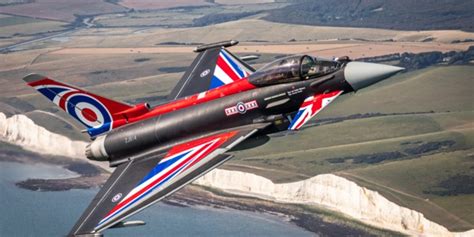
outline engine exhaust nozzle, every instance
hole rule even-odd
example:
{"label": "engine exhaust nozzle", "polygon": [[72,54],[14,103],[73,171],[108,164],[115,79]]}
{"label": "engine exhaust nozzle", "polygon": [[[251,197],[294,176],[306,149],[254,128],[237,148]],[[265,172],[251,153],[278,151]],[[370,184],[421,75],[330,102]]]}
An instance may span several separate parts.
{"label": "engine exhaust nozzle", "polygon": [[106,136],[104,135],[105,136],[100,136],[96,138],[96,139],[86,146],[85,154],[88,159],[98,161],[108,161],[108,157],[109,157],[105,149],[105,145],[104,141]]}

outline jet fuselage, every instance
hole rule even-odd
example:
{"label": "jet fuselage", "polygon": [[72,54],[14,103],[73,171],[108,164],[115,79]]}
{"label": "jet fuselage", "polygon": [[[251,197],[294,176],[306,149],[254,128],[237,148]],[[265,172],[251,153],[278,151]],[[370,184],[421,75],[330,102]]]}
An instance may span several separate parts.
{"label": "jet fuselage", "polygon": [[[344,66],[331,73],[306,80],[260,87],[255,87],[239,93],[231,93],[227,90],[228,95],[165,113],[130,124],[114,130],[93,142],[98,144],[91,145],[88,149],[88,157],[96,160],[105,159],[110,160],[112,165],[119,164],[122,157],[129,157],[136,153],[141,153],[151,147],[157,151],[156,144],[162,144],[163,148],[171,145],[170,141],[176,142],[184,139],[198,136],[213,131],[236,127],[264,121],[288,125],[289,121],[286,115],[294,114],[305,99],[309,96],[342,89],[345,93],[354,91],[344,78]],[[97,147],[101,147],[106,153],[99,156],[97,151],[90,151]],[[161,110],[160,106],[150,111]],[[283,129],[288,128],[283,126],[273,126]],[[272,129],[268,131],[274,132],[281,129]],[[186,100],[195,100],[193,96]],[[220,92],[218,87],[214,93]],[[201,95],[205,97],[210,95]]]}

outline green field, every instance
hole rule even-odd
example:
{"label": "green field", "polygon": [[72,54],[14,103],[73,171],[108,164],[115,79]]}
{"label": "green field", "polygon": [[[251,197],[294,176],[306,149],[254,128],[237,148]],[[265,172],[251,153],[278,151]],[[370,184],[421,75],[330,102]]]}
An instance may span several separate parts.
{"label": "green field", "polygon": [[[458,117],[461,123],[474,118],[474,112],[455,112],[439,114],[421,115],[400,115],[363,119],[351,120],[339,123],[308,128],[295,135],[290,135],[272,138],[272,140],[264,145],[250,150],[238,151],[235,159],[230,162],[233,166],[237,166],[267,169],[284,170],[285,174],[276,173],[271,170],[263,175],[277,182],[283,182],[292,181],[320,174],[368,166],[373,164],[384,163],[370,160],[370,157],[363,159],[359,156],[377,155],[383,159],[383,154],[389,152],[399,152],[402,156],[392,160],[408,160],[420,155],[424,155],[442,151],[451,151],[473,147],[472,137],[470,132],[472,128],[457,130],[445,129],[441,127],[441,123],[445,123],[453,117]],[[437,142],[447,143],[439,149],[414,155],[412,150],[424,146]],[[347,158],[342,162],[336,160],[336,159]],[[459,124],[451,123],[454,128]]]}
{"label": "green field", "polygon": [[55,21],[44,20],[27,17],[17,16],[12,16],[0,14],[0,36],[5,38],[12,37],[16,38],[20,36],[29,36],[34,35],[40,33],[46,33],[54,31],[64,30],[64,23]]}
{"label": "green field", "polygon": [[[468,149],[425,156],[419,158],[396,162],[390,162],[379,165],[339,172],[338,174],[369,188],[370,189],[379,191],[383,196],[404,206],[411,207],[416,210],[422,211],[428,218],[453,230],[463,230],[472,229],[474,217],[472,207],[474,200],[474,195],[458,193],[451,195],[435,195],[427,192],[437,188],[440,182],[460,174],[473,177],[474,173],[473,169],[474,163],[474,149]],[[455,185],[470,185],[469,180],[465,180],[463,184],[452,184]],[[470,136],[474,136],[474,133],[471,132]]]}
{"label": "green field", "polygon": [[22,24],[32,23],[38,21],[32,18],[23,17],[11,16],[3,15],[0,22],[0,27],[15,25]]}
{"label": "green field", "polygon": [[282,7],[288,5],[287,3],[271,3],[249,4],[239,5],[235,3],[232,5],[219,5],[211,7],[203,7],[177,8],[154,10],[149,9],[146,11],[104,15],[97,18],[94,23],[101,27],[136,27],[153,26],[175,28],[180,28],[196,24],[196,21],[203,17],[207,16],[208,21],[201,22],[199,23],[214,24],[217,18],[211,16],[220,15],[232,16],[232,18],[222,18],[226,21],[237,20],[247,15],[251,16],[257,14],[262,11],[270,10]]}

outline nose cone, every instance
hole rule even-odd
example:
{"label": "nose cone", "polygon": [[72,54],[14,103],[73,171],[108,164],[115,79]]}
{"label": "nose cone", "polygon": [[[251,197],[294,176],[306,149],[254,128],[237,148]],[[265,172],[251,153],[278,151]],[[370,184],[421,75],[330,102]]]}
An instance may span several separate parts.
{"label": "nose cone", "polygon": [[361,62],[349,62],[344,69],[344,73],[345,79],[351,86],[356,91],[363,88],[371,85],[389,77],[405,69],[401,67],[399,67],[381,64]]}

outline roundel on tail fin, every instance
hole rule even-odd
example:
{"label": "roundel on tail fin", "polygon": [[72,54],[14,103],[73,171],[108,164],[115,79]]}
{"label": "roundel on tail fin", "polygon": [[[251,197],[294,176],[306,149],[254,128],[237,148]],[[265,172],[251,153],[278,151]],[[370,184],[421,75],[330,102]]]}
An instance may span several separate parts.
{"label": "roundel on tail fin", "polygon": [[79,92],[70,94],[65,99],[67,105],[66,109],[68,113],[79,121],[87,127],[104,132],[111,130],[112,126],[112,117],[110,113],[106,107],[100,101],[93,97],[89,95],[85,94]]}
{"label": "roundel on tail fin", "polygon": [[22,79],[50,100],[86,127],[90,136],[96,136],[109,131],[119,124],[124,124],[123,122],[113,123],[123,119],[123,116],[117,115],[121,112],[129,110],[132,106],[106,98],[66,84],[48,78],[38,74],[31,74]]}

